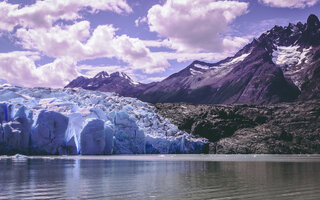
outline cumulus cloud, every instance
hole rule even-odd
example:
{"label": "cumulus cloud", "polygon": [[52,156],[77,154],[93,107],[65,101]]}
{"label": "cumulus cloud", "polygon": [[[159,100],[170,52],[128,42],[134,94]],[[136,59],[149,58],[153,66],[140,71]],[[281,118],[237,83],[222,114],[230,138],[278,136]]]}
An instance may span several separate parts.
{"label": "cumulus cloud", "polygon": [[170,64],[166,61],[157,56],[146,47],[143,41],[137,38],[132,38],[124,34],[125,35],[116,36],[115,31],[117,30],[110,25],[104,25],[96,28],[91,37],[88,41],[85,47],[90,57],[115,57],[131,65],[133,69],[142,70],[147,73],[153,73],[163,71]]}
{"label": "cumulus cloud", "polygon": [[34,61],[38,60],[40,58],[39,54],[35,52],[23,51],[14,51],[16,52],[4,53],[0,53],[0,74],[4,75],[6,76],[1,77],[10,83],[22,85],[29,87],[37,86],[56,87],[60,87],[64,85],[69,81],[76,77],[78,74],[75,69],[76,63],[70,58],[66,57],[58,58],[54,62],[37,68]]}
{"label": "cumulus cloud", "polygon": [[[70,25],[63,26],[57,25],[48,30],[42,29],[29,29],[21,28],[17,30],[16,35],[18,37],[23,48],[32,51],[36,51],[40,52],[33,55],[17,53],[6,55],[10,57],[10,63],[5,63],[0,60],[3,66],[13,66],[11,74],[13,77],[7,80],[11,82],[22,84],[28,86],[55,86],[53,87],[63,86],[69,81],[77,76],[77,72],[90,77],[103,70],[109,72],[124,71],[133,77],[135,77],[133,72],[139,70],[147,74],[163,72],[170,66],[168,60],[175,60],[182,62],[192,60],[204,60],[209,61],[214,60],[218,60],[230,55],[229,53],[203,53],[181,52],[151,52],[148,46],[169,46],[168,40],[156,41],[146,41],[136,38],[132,38],[127,35],[116,35],[117,29],[110,25],[104,25],[98,26],[90,35],[90,23],[87,21],[81,21]],[[124,66],[94,66],[86,65],[76,66],[76,62],[93,59],[102,58],[116,58],[128,64]],[[37,68],[34,61],[40,58],[39,53],[50,57],[57,58],[54,62]],[[26,79],[22,79],[19,75],[14,77],[14,73],[18,73],[28,71],[29,74]],[[25,70],[17,71],[19,63]],[[4,68],[1,74],[5,74],[5,70],[9,68]],[[14,61],[14,57],[19,58]],[[4,59],[5,54],[1,55]],[[231,39],[226,41],[232,41]]]}
{"label": "cumulus cloud", "polygon": [[300,8],[311,7],[315,5],[319,0],[259,0],[259,2],[263,3],[268,6],[274,7],[287,8]]}
{"label": "cumulus cloud", "polygon": [[52,24],[58,20],[75,20],[81,18],[78,12],[85,9],[91,12],[97,12],[101,10],[104,11],[109,10],[118,13],[128,13],[132,12],[132,10],[125,0],[101,0],[97,1],[79,0],[65,0],[61,1],[57,0],[45,0],[43,1],[38,1],[34,4],[20,8],[18,4],[11,4],[6,1],[0,2],[0,16],[1,20],[0,25],[0,30],[12,31],[15,26],[19,25],[28,28],[51,28]]}
{"label": "cumulus cloud", "polygon": [[111,58],[116,58],[125,62],[136,70],[142,70],[147,73],[161,72],[169,65],[168,61],[158,57],[147,48],[142,40],[136,38],[132,38],[124,34],[119,36],[116,33],[117,29],[110,25],[104,25],[98,26],[90,36],[90,24],[86,21],[82,21],[71,25],[62,27],[57,25],[48,31],[41,29],[22,29],[17,30],[17,36],[20,40],[20,44],[26,49],[37,50],[50,57],[59,57],[67,55],[77,61],[104,57]]}
{"label": "cumulus cloud", "polygon": [[161,36],[169,39],[173,48],[183,51],[234,51],[249,41],[231,37],[224,37],[223,35],[227,34],[229,29],[228,25],[233,22],[234,19],[246,13],[248,9],[248,3],[244,2],[232,1],[195,0],[194,0],[168,0],[162,5],[154,5],[148,12],[147,18],[150,30],[156,32]]}
{"label": "cumulus cloud", "polygon": [[27,29],[21,28],[17,30],[16,35],[19,39],[21,44],[23,48],[27,49],[40,51],[44,54],[50,57],[61,57],[67,55],[76,59],[76,60],[84,54],[83,45],[82,41],[86,40],[90,35],[90,23],[87,21],[82,21],[69,26],[64,26],[62,27],[57,25],[48,30],[42,29]]}
{"label": "cumulus cloud", "polygon": [[[55,87],[62,86],[71,79],[77,76],[79,71],[91,75],[101,69],[91,66],[92,70],[76,66],[79,61],[104,57],[109,58],[115,58],[125,62],[128,66],[113,68],[119,71],[128,70],[130,74],[134,70],[140,70],[146,73],[163,72],[169,65],[168,61],[158,56],[149,50],[142,40],[124,35],[116,35],[117,29],[110,25],[101,25],[90,31],[90,22],[85,20],[80,20],[79,11],[85,9],[90,12],[96,12],[102,10],[110,10],[117,13],[132,12],[125,0],[107,0],[97,1],[75,0],[60,1],[50,0],[43,0],[29,6],[21,7],[15,4],[11,4],[5,1],[0,3],[0,15],[3,19],[0,23],[0,30],[12,31],[19,24],[14,36],[18,39],[20,46],[27,51],[5,53],[0,56],[1,74],[6,74],[6,80],[12,83],[21,84],[27,86],[48,86]],[[54,62],[45,65],[40,67],[36,66],[35,61],[40,59],[42,55],[55,58]],[[53,23],[60,19],[69,20],[76,20],[70,26],[62,23]],[[113,66],[106,66],[107,71],[112,72]]]}
{"label": "cumulus cloud", "polygon": [[[162,5],[155,5],[148,12],[147,17],[141,17],[136,20],[136,25],[148,22],[151,30],[157,32],[162,38],[158,40],[143,40],[131,37],[125,34],[117,34],[118,29],[109,24],[99,25],[94,29],[90,26],[90,22],[83,19],[81,15],[83,10],[94,13],[104,9],[118,13],[129,13],[133,11],[125,0],[103,0],[99,1],[73,0],[60,1],[56,0],[44,0],[28,6],[20,7],[6,1],[0,2],[0,16],[4,20],[0,20],[0,34],[4,29],[4,33],[13,35],[18,43],[25,51],[18,51],[0,54],[0,74],[6,77],[1,77],[9,82],[31,87],[36,86],[61,87],[80,74],[92,76],[103,70],[109,72],[124,71],[134,78],[138,75],[134,72],[148,74],[163,72],[170,66],[169,60],[176,60],[182,62],[196,59],[209,61],[222,59],[249,41],[240,37],[228,36],[229,25],[237,17],[247,12],[248,3],[233,1],[192,0],[180,1],[169,0]],[[85,65],[77,66],[78,62],[97,58],[111,58],[126,63],[122,66],[95,66]],[[51,63],[38,67],[35,62],[45,55],[56,59]],[[163,50],[154,52],[150,50],[150,47],[168,48],[170,51]],[[58,20],[72,20],[68,23],[57,23]],[[178,50],[178,52],[172,51],[172,49]],[[208,53],[213,51],[217,53]]]}

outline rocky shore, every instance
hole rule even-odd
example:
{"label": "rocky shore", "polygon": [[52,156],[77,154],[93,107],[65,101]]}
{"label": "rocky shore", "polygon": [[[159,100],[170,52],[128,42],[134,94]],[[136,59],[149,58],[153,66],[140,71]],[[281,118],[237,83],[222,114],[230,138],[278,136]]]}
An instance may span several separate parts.
{"label": "rocky shore", "polygon": [[156,104],[157,112],[164,117],[168,118],[182,130],[190,133],[198,137],[204,137],[210,140],[210,153],[226,154],[307,154],[320,153],[320,100],[314,100],[303,102],[285,103],[273,105],[196,105],[180,103],[174,103]]}

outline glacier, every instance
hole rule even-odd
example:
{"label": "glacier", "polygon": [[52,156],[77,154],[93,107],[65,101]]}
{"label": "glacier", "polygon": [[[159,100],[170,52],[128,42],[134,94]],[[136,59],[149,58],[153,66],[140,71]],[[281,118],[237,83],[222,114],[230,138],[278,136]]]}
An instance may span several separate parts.
{"label": "glacier", "polygon": [[208,148],[208,140],[201,138],[197,138],[185,132],[179,130],[177,126],[173,124],[167,119],[157,114],[154,106],[134,98],[126,97],[121,97],[114,93],[107,93],[94,91],[90,91],[78,88],[69,89],[35,88],[25,88],[16,86],[4,85],[0,87],[0,154],[11,154],[20,153],[28,155],[96,155],[125,154],[160,154],[183,153],[205,153]]}

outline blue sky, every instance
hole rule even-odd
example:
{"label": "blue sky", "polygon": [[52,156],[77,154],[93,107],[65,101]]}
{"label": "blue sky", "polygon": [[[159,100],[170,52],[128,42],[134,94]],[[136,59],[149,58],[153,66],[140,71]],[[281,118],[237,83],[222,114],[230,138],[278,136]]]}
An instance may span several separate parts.
{"label": "blue sky", "polygon": [[136,80],[145,83],[160,80],[182,69],[196,59],[211,62],[215,62],[232,55],[255,37],[276,25],[286,25],[290,22],[295,23],[299,21],[305,23],[308,16],[313,13],[319,15],[319,0],[232,0],[228,1],[212,0],[104,0],[97,1],[79,0],[45,0],[41,1],[31,0],[12,0],[0,1],[0,84],[5,82],[30,87],[36,86],[57,87],[62,87],[77,76],[82,75],[90,77],[102,70],[109,72],[121,71],[125,72]]}

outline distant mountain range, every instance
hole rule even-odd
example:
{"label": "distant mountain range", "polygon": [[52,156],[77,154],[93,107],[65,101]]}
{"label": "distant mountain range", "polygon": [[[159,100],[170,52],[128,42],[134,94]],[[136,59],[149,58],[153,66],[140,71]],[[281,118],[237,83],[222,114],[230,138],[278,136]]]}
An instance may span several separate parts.
{"label": "distant mountain range", "polygon": [[81,76],[72,81],[66,86],[71,88],[78,87],[90,90],[96,90],[110,92],[115,92],[123,96],[135,97],[147,102],[155,103],[172,102],[183,102],[199,104],[231,104],[235,103],[258,104],[266,104],[320,98],[320,23],[318,17],[314,15],[310,15],[306,23],[290,24],[284,27],[280,26],[275,26],[270,30],[262,34],[259,38],[254,40],[239,51],[233,56],[216,63],[208,63],[200,61],[194,61],[184,69],[172,75],[160,82],[145,84],[134,82],[127,74],[117,72],[109,75],[107,72],[101,72],[92,78],[86,78]]}

